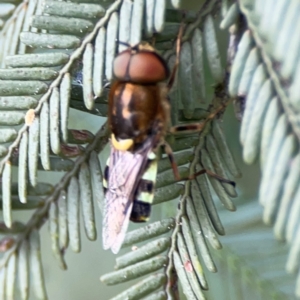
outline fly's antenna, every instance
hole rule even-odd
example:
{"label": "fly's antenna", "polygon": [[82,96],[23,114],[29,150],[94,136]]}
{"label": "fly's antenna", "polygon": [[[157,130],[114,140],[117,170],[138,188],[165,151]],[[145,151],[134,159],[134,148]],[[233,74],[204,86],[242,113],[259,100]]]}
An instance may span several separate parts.
{"label": "fly's antenna", "polygon": [[129,44],[129,43],[121,41],[117,39],[118,40],[116,40],[119,45],[122,45],[128,47],[128,48],[132,46]]}
{"label": "fly's antenna", "polygon": [[156,39],[156,34],[154,33],[151,39],[151,44],[154,48],[155,47]]}

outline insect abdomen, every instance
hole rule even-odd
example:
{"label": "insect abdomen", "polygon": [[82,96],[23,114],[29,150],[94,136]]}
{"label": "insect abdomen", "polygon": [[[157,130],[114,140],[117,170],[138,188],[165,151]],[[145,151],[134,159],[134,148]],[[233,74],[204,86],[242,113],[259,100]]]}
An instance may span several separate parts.
{"label": "insect abdomen", "polygon": [[108,180],[109,174],[109,168],[110,156],[107,160],[106,165],[104,171],[102,182],[104,191],[104,195],[105,194],[108,188],[108,182],[109,178]]}
{"label": "insect abdomen", "polygon": [[144,222],[148,221],[151,213],[151,205],[153,201],[157,171],[157,161],[156,156],[152,151],[148,156],[147,164],[144,172],[137,186],[134,196],[133,206],[130,218],[131,221],[136,222]]}

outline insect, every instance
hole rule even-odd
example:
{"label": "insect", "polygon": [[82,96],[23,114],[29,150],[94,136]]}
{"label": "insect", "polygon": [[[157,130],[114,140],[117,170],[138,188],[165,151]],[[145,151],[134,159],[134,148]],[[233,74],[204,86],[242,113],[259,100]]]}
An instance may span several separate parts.
{"label": "insect", "polygon": [[109,103],[108,122],[111,132],[111,153],[104,174],[105,203],[103,227],[103,249],[111,249],[113,253],[117,253],[121,246],[130,220],[136,222],[144,222],[149,219],[154,192],[154,187],[157,169],[156,150],[163,143],[169,124],[169,115],[170,105],[167,97],[168,87],[164,82],[169,76],[169,70],[167,64],[160,55],[156,53],[153,47],[145,43],[141,43],[120,53],[115,59],[113,69],[116,80],[113,84],[109,96]]}
{"label": "insect", "polygon": [[[179,173],[170,146],[166,143],[164,138],[170,128],[170,105],[167,95],[174,81],[178,60],[171,74],[166,63],[153,47],[146,43],[140,43],[121,52],[114,60],[113,70],[116,81],[112,84],[109,96],[108,124],[111,131],[111,152],[104,173],[103,185],[105,194],[105,199],[103,225],[103,249],[111,249],[113,253],[118,253],[124,239],[130,219],[135,222],[144,222],[148,220],[151,212],[151,205],[154,195],[154,188],[157,170],[157,149],[162,146],[169,157],[176,180],[180,179]],[[177,40],[177,53],[181,43]],[[180,130],[185,130],[187,126],[181,126]]]}

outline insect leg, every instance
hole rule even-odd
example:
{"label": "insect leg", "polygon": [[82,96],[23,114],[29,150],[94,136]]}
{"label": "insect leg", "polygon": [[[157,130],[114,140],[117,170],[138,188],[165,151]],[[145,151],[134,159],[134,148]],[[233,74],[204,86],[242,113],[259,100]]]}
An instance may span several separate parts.
{"label": "insect leg", "polygon": [[176,125],[170,128],[170,133],[175,134],[181,132],[198,132],[202,130],[208,122],[209,122],[215,118],[215,116],[228,106],[229,103],[231,103],[231,100],[230,100],[225,103],[221,105],[207,117],[204,121],[200,123],[196,123],[184,124]]}
{"label": "insect leg", "polygon": [[204,128],[205,124],[204,122],[200,123],[196,123],[184,124],[176,125],[170,128],[169,132],[173,134],[180,133],[188,133],[199,132]]}
{"label": "insect leg", "polygon": [[235,182],[228,179],[224,178],[221,176],[217,174],[212,172],[212,171],[205,169],[203,169],[197,172],[192,175],[188,176],[186,180],[192,180],[196,178],[198,176],[203,174],[207,174],[212,177],[222,182],[230,184],[234,187],[236,186]]}
{"label": "insect leg", "polygon": [[227,179],[209,170],[205,169],[203,169],[187,177],[185,177],[181,178],[178,169],[178,167],[174,158],[174,155],[172,150],[170,146],[167,142],[164,141],[162,145],[164,148],[165,153],[167,154],[171,164],[176,181],[191,180],[195,179],[198,176],[204,174],[208,174],[208,175],[213,177],[222,182],[230,184],[235,187],[235,182]]}
{"label": "insect leg", "polygon": [[172,149],[169,144],[165,141],[164,141],[162,145],[164,148],[164,150],[167,155],[169,159],[173,170],[174,176],[177,181],[180,181],[181,179],[179,172],[178,167],[176,163]]}

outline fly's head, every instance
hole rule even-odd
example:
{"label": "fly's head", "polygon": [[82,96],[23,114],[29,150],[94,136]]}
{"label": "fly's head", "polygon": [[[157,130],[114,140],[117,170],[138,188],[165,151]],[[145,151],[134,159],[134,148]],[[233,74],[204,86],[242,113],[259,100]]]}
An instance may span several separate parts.
{"label": "fly's head", "polygon": [[169,70],[167,65],[165,61],[155,50],[149,43],[139,43],[137,46],[130,47],[122,52],[115,58],[113,66],[113,72],[116,79],[120,81],[129,82],[140,84],[155,84],[165,80],[169,77]]}

